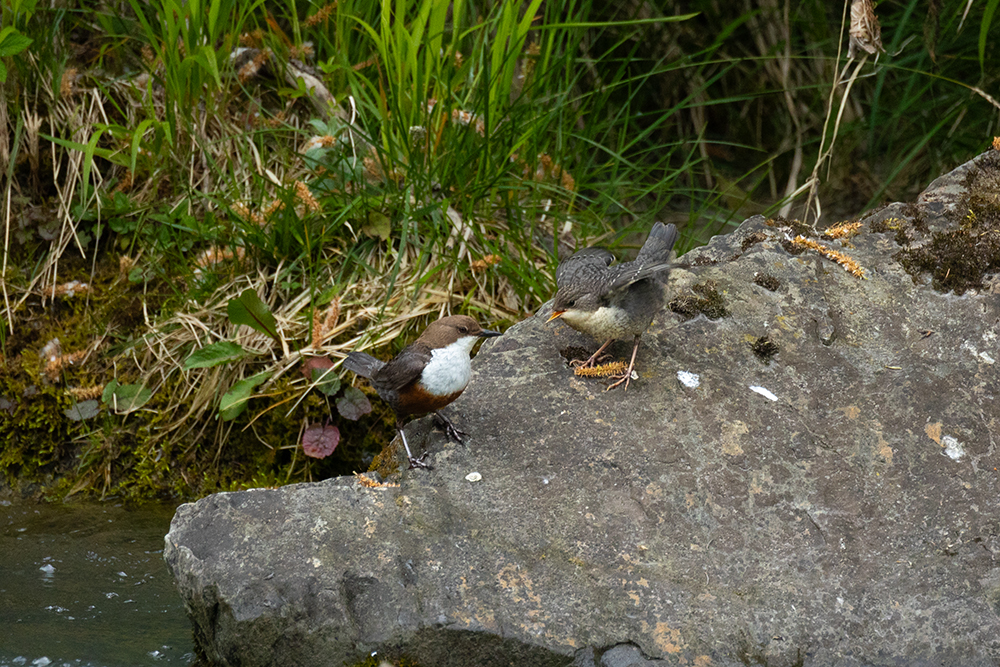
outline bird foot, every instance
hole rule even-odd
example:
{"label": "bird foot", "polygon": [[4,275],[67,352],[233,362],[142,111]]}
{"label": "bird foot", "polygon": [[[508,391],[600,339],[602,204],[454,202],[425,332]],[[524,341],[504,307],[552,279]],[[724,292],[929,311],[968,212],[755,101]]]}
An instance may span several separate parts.
{"label": "bird foot", "polygon": [[574,368],[593,368],[598,364],[608,359],[613,358],[610,354],[596,354],[585,360],[573,360],[569,362],[570,366]]}
{"label": "bird foot", "polygon": [[408,457],[409,463],[409,469],[420,468],[430,470],[433,468],[428,464],[423,461],[429,453],[425,451],[419,458],[412,456]]}
{"label": "bird foot", "polygon": [[459,429],[445,416],[439,413],[434,413],[435,421],[444,431],[448,438],[460,444],[465,444],[464,439],[469,434]]}
{"label": "bird foot", "polygon": [[621,375],[611,376],[619,379],[607,387],[606,387],[605,391],[609,391],[614,388],[616,388],[624,382],[625,386],[622,392],[626,392],[630,381],[634,379],[638,379],[638,375],[630,368],[627,372]]}

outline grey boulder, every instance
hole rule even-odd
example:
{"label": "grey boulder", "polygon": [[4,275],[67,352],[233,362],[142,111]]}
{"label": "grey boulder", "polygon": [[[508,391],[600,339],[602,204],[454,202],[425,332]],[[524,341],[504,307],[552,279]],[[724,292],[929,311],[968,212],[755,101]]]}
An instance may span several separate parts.
{"label": "grey boulder", "polygon": [[[546,309],[481,348],[469,389],[448,411],[469,436],[467,447],[448,443],[425,418],[407,429],[412,447],[429,449],[433,470],[405,470],[395,486],[371,488],[350,477],[276,489],[220,494],[178,508],[164,551],[192,619],[198,648],[212,663],[233,665],[339,665],[377,653],[390,659],[405,655],[428,667],[452,665],[996,665],[1000,658],[1000,408],[1000,300],[989,243],[1000,245],[999,160],[992,151],[934,182],[915,204],[894,204],[869,214],[839,240],[812,236],[820,251],[793,241],[804,229],[758,217],[682,257],[667,283],[670,306],[644,335],[629,392],[603,390],[606,379],[574,376],[565,359],[594,351],[598,343],[558,323],[545,324]],[[621,359],[632,349],[626,340],[609,349]]]}

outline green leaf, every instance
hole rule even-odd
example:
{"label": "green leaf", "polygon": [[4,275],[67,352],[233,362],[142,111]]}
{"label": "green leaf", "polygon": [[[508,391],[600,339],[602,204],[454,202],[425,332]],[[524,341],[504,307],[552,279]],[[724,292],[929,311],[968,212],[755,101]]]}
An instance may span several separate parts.
{"label": "green leaf", "polygon": [[199,368],[208,368],[239,359],[247,355],[247,351],[238,344],[228,341],[219,341],[195,351],[186,359],[183,365],[184,370]]}
{"label": "green leaf", "polygon": [[140,384],[121,385],[114,379],[106,385],[102,395],[102,401],[109,405],[116,414],[127,414],[137,410],[151,399],[153,391]]}
{"label": "green leaf", "polygon": [[361,231],[370,237],[377,237],[385,242],[390,236],[392,225],[389,217],[379,212],[371,212],[368,217],[368,222],[361,226]]}
{"label": "green leaf", "polygon": [[279,340],[278,336],[276,319],[253,289],[248,288],[238,297],[230,300],[227,305],[227,311],[230,322],[237,325],[242,324],[249,326],[256,330],[269,336],[275,340]]}
{"label": "green leaf", "polygon": [[94,155],[108,160],[123,167],[128,167],[128,160],[121,154],[119,150],[112,150],[104,148],[96,147],[96,142],[104,129],[97,131],[97,136],[93,137],[90,144],[84,144],[55,137],[42,133],[38,135],[50,142],[68,149],[82,152],[90,155],[91,159]]}
{"label": "green leaf", "polygon": [[981,68],[985,70],[985,58],[986,46],[989,42],[989,32],[993,19],[994,14],[1000,4],[1000,0],[989,0],[986,5],[980,29],[978,52]]}
{"label": "green leaf", "polygon": [[229,421],[239,416],[246,408],[248,399],[255,388],[269,379],[272,373],[266,371],[235,383],[231,389],[224,394],[220,402],[219,413],[222,420]]}
{"label": "green leaf", "polygon": [[313,369],[311,380],[314,384],[314,388],[325,395],[330,396],[336,394],[340,387],[341,383],[340,379],[335,372],[328,370]]}
{"label": "green leaf", "polygon": [[5,57],[14,55],[27,49],[34,40],[22,34],[13,28],[9,26],[0,31],[0,57]]}
{"label": "green leaf", "polygon": [[137,127],[132,137],[129,164],[130,171],[135,172],[138,153],[140,149],[140,145],[144,137],[146,131],[152,124],[160,122],[153,119],[144,119]]}
{"label": "green leaf", "polygon": [[221,87],[221,79],[218,68],[215,51],[212,47],[202,46],[194,55],[195,60],[202,68],[206,72],[210,75],[218,87]]}

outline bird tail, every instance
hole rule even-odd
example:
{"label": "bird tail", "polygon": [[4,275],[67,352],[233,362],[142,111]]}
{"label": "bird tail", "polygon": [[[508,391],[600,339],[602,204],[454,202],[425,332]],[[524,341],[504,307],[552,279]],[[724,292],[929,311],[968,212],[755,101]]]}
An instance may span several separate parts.
{"label": "bird tail", "polygon": [[676,228],[672,223],[665,225],[661,222],[656,222],[650,232],[645,242],[637,255],[636,261],[645,264],[658,264],[670,261],[670,254],[679,235]]}
{"label": "bird tail", "polygon": [[608,285],[608,289],[618,289],[643,279],[650,278],[664,279],[672,263],[671,251],[678,237],[678,233],[674,224],[665,225],[661,222],[656,222],[634,261],[611,267]]}
{"label": "bird tail", "polygon": [[362,377],[370,378],[386,364],[384,362],[362,352],[349,352],[343,363],[343,368],[351,371]]}

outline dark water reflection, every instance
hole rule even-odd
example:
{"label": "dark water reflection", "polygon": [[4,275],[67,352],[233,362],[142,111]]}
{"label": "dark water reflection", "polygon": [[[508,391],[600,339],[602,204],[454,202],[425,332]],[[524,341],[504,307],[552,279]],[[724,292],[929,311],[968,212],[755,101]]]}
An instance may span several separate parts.
{"label": "dark water reflection", "polygon": [[0,502],[0,667],[16,666],[59,667],[63,665],[105,667],[175,664],[186,665],[193,661],[191,630],[181,602],[162,557],[163,540],[175,508],[160,505],[131,510],[110,504],[31,505]]}

